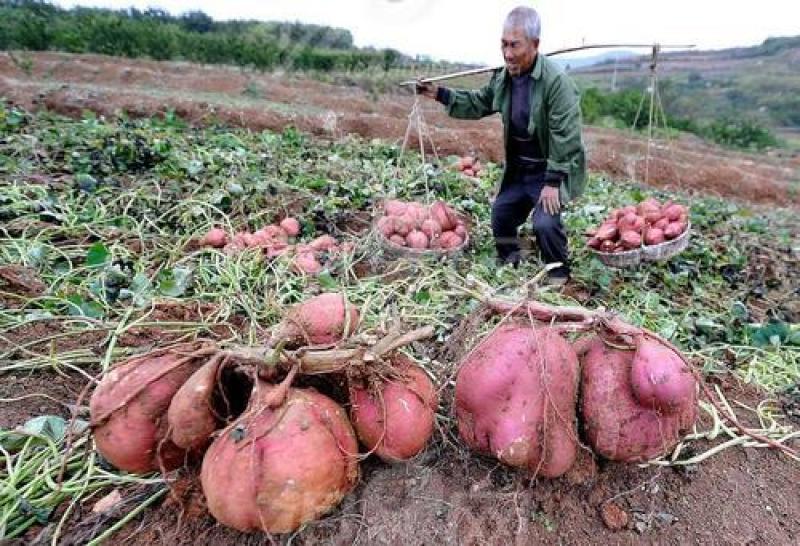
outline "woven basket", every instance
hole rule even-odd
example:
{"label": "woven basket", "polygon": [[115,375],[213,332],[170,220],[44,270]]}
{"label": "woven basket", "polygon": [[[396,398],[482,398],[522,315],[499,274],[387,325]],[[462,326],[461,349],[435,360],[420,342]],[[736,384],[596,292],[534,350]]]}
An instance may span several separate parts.
{"label": "woven basket", "polygon": [[378,215],[373,219],[372,226],[372,231],[381,248],[387,256],[395,258],[422,259],[436,259],[444,257],[454,257],[458,256],[468,247],[470,240],[470,223],[468,217],[460,213],[456,213],[459,218],[463,219],[467,230],[464,240],[458,247],[447,249],[417,249],[401,246],[394,243],[385,237],[377,227]]}
{"label": "woven basket", "polygon": [[678,237],[669,241],[655,245],[649,246],[646,245],[642,247],[642,259],[646,261],[659,261],[668,259],[676,255],[685,250],[688,246],[690,238],[691,223],[689,223],[686,230]]}
{"label": "woven basket", "polygon": [[589,248],[598,258],[601,262],[610,267],[621,268],[633,266],[640,264],[642,260],[642,249],[638,248],[623,252],[609,253],[602,252]]}
{"label": "woven basket", "polygon": [[600,252],[594,249],[589,248],[598,258],[601,262],[610,267],[623,268],[637,265],[643,262],[649,262],[665,260],[677,255],[688,247],[690,236],[691,224],[688,224],[687,229],[678,237],[672,240],[656,245],[649,246],[645,244],[639,248],[623,252],[611,253]]}

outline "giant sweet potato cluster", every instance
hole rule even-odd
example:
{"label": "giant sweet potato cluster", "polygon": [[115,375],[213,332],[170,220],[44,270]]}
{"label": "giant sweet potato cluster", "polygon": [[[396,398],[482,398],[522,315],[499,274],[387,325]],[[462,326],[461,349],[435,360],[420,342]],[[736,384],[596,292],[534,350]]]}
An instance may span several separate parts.
{"label": "giant sweet potato cluster", "polygon": [[[290,308],[262,346],[224,346],[208,341],[180,344],[129,359],[113,367],[96,387],[89,405],[96,449],[116,468],[136,473],[200,466],[200,479],[210,513],[222,524],[244,531],[288,532],[332,510],[357,483],[360,458],[373,453],[388,463],[407,460],[422,452],[432,435],[440,396],[426,372],[398,349],[433,334],[431,326],[402,334],[395,328],[381,336],[359,334],[360,311],[341,294],[324,293]],[[532,301],[515,304],[494,301],[493,308],[507,317],[458,363],[454,409],[461,439],[476,451],[541,477],[559,477],[573,465],[579,446],[585,442],[601,457],[621,461],[644,461],[667,453],[696,419],[697,382],[683,355],[665,341],[610,314],[554,307]],[[329,377],[346,386],[346,397],[338,400],[313,388],[298,386],[298,379],[314,375]],[[565,332],[589,332],[570,344]]]}

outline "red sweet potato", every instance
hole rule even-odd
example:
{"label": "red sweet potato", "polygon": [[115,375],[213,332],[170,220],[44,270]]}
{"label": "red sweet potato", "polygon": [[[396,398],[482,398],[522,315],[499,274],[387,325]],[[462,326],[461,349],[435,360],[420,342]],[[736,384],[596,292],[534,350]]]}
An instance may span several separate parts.
{"label": "red sweet potato", "polygon": [[405,247],[406,245],[406,238],[401,235],[395,233],[389,237],[389,239],[392,243]]}
{"label": "red sweet potato", "polygon": [[631,365],[631,385],[635,398],[644,406],[668,414],[674,414],[687,406],[695,403],[697,384],[694,376],[680,355],[669,347],[652,339],[643,339],[639,343]]}
{"label": "red sweet potato", "polygon": [[212,443],[203,460],[201,480],[209,511],[220,523],[244,532],[286,533],[297,529],[304,523],[316,519],[336,506],[355,485],[358,478],[358,445],[352,428],[343,409],[330,399],[310,389],[290,389],[284,404],[273,408],[267,403],[275,388],[259,381],[247,410]]}
{"label": "red sweet potato", "polygon": [[616,224],[606,223],[602,224],[597,232],[596,237],[602,241],[607,241],[614,240],[618,235],[618,229]]}
{"label": "red sweet potato", "polygon": [[429,218],[424,221],[421,226],[421,231],[427,236],[429,240],[440,236],[442,231],[441,226],[435,219]]}
{"label": "red sweet potato", "polygon": [[313,250],[307,250],[303,251],[298,251],[295,255],[293,262],[293,266],[298,272],[310,275],[315,275],[321,272],[323,268],[318,260]]}
{"label": "red sweet potato", "polygon": [[227,236],[224,230],[215,227],[210,230],[205,236],[202,241],[203,246],[209,246],[217,248],[221,248],[225,246],[227,242]]}
{"label": "red sweet potato", "polygon": [[206,362],[204,358],[192,355],[200,346],[196,344],[184,344],[168,349],[132,358],[114,367],[102,379],[93,393],[90,402],[91,423],[96,448],[104,458],[117,468],[131,473],[142,473],[164,469],[169,470],[179,467],[189,454],[168,439],[167,411],[174,395],[185,381]]}
{"label": "red sweet potato", "polygon": [[453,231],[444,231],[439,239],[440,240],[441,248],[446,249],[457,248],[463,243],[463,239],[457,234]]}
{"label": "red sweet potato", "polygon": [[427,249],[429,242],[428,238],[422,231],[416,230],[412,230],[406,237],[406,243],[409,248],[422,249]]}
{"label": "red sweet potato", "polygon": [[686,225],[679,222],[670,222],[664,230],[664,234],[665,238],[669,240],[674,239],[680,236],[686,229]]}
{"label": "red sweet potato", "polygon": [[677,221],[680,217],[685,211],[684,207],[678,204],[673,204],[663,210],[663,215],[671,221]]}
{"label": "red sweet potato", "polygon": [[286,233],[290,237],[297,237],[300,233],[301,227],[299,222],[296,218],[290,217],[286,217],[280,222],[280,226]]}
{"label": "red sweet potato", "polygon": [[389,381],[372,391],[367,385],[356,385],[350,387],[351,421],[359,438],[366,448],[386,462],[396,462],[410,459],[422,451],[433,433],[438,396],[431,381],[423,371],[404,355],[398,353],[392,357],[392,363],[403,378]]}
{"label": "red sweet potato", "polygon": [[581,415],[588,443],[596,453],[608,459],[629,462],[642,462],[667,453],[675,446],[684,432],[690,429],[696,418],[696,401],[694,397],[674,413],[668,414],[649,408],[641,404],[635,395],[632,383],[631,370],[636,351],[615,348],[596,337],[585,343],[586,351],[582,357],[581,388]]}
{"label": "red sweet potato", "polygon": [[451,230],[454,229],[457,224],[457,216],[455,216],[444,202],[440,201],[435,201],[430,208],[430,217],[437,221],[441,227],[443,231]]}
{"label": "red sweet potato", "polygon": [[631,230],[621,233],[620,241],[625,249],[632,249],[640,247],[642,242],[642,238],[636,231]]}
{"label": "red sweet potato", "polygon": [[387,216],[400,216],[406,212],[407,204],[399,200],[391,199],[384,202],[384,210]]}
{"label": "red sweet potato", "polygon": [[309,244],[311,248],[317,251],[329,251],[333,250],[338,246],[338,242],[335,238],[330,235],[326,234],[316,238]]}
{"label": "red sweet potato", "polygon": [[488,336],[461,362],[456,380],[455,395],[456,414],[460,436],[472,448],[481,453],[493,456],[508,465],[529,470],[536,475],[555,477],[565,473],[574,463],[578,446],[575,422],[578,370],[577,356],[569,344],[554,330],[506,323]]}
{"label": "red sweet potato", "polygon": [[241,414],[249,398],[252,382],[248,374],[239,370],[234,364],[224,363],[218,358],[212,358],[189,377],[177,391],[171,400],[167,414],[171,440],[177,446],[185,450],[201,451],[211,442],[211,433],[227,424],[227,420]]}
{"label": "red sweet potato", "polygon": [[272,337],[271,344],[275,344],[282,340],[290,344],[301,343],[316,345],[336,343],[355,331],[359,323],[359,310],[349,301],[345,307],[345,297],[339,293],[324,293],[307,300],[295,306],[288,311],[283,321],[276,329]]}
{"label": "red sweet potato", "polygon": [[646,245],[655,245],[664,242],[665,238],[662,230],[656,227],[651,227],[646,230],[644,240]]}

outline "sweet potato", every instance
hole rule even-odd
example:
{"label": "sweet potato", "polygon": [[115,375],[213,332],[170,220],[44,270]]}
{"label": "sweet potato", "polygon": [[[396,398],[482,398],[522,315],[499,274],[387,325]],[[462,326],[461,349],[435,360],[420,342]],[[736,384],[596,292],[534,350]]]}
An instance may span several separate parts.
{"label": "sweet potato", "polygon": [[405,237],[412,230],[413,220],[408,217],[404,214],[403,216],[399,216],[394,218],[394,232],[398,235]]}
{"label": "sweet potato", "polygon": [[616,246],[614,242],[610,240],[605,240],[600,242],[600,251],[607,253],[613,252],[614,251]]}
{"label": "sweet potato", "polygon": [[190,376],[188,380],[179,388],[171,400],[167,414],[171,440],[177,446],[185,450],[200,451],[210,443],[212,433],[226,424],[228,419],[236,417],[244,411],[252,386],[252,382],[248,374],[239,370],[235,364],[223,363],[222,359],[212,358]]}
{"label": "sweet potato", "polygon": [[454,229],[457,223],[457,218],[450,211],[445,203],[441,201],[435,201],[430,208],[430,216],[439,223],[443,231],[446,231]]}
{"label": "sweet potato", "polygon": [[293,262],[293,266],[298,272],[310,275],[315,275],[321,272],[323,268],[318,260],[313,250],[308,250],[304,251],[298,251],[295,255]]}
{"label": "sweet potato", "polygon": [[371,451],[386,462],[396,462],[410,459],[422,451],[433,433],[438,396],[431,381],[423,371],[404,355],[397,353],[391,359],[393,365],[402,378],[383,383],[379,388],[371,390],[369,385],[354,385],[350,387],[351,421],[360,441]]}
{"label": "sweet potato", "polygon": [[668,219],[663,217],[657,221],[653,224],[653,227],[657,228],[663,231],[669,224],[670,223]]}
{"label": "sweet potato", "polygon": [[394,217],[388,216],[383,216],[378,219],[376,225],[378,230],[384,237],[389,238],[395,232],[394,223]]}
{"label": "sweet potato", "polygon": [[442,231],[440,224],[436,220],[429,218],[424,221],[421,226],[421,231],[427,236],[429,240],[440,236]]}
{"label": "sweet potato", "polygon": [[662,230],[655,227],[651,227],[646,230],[644,240],[646,245],[654,245],[659,244],[664,242],[665,238]]}
{"label": "sweet potato", "polygon": [[665,238],[669,240],[674,239],[680,236],[686,229],[686,225],[679,222],[670,222],[664,230],[664,234]]}
{"label": "sweet potato", "polygon": [[299,222],[296,218],[290,217],[286,217],[281,221],[279,225],[285,232],[289,237],[297,237],[300,233],[301,227]]}
{"label": "sweet potato", "polygon": [[685,212],[685,208],[678,204],[673,204],[663,210],[663,215],[671,221],[671,222],[676,221],[680,218],[681,214]]}
{"label": "sweet potato", "polygon": [[587,246],[594,249],[600,249],[600,248],[602,241],[601,241],[596,237],[591,237],[587,242]]}
{"label": "sweet potato", "polygon": [[460,436],[472,448],[483,454],[494,456],[504,463],[547,477],[556,477],[566,472],[574,463],[578,446],[575,418],[578,372],[577,356],[569,344],[555,330],[506,323],[488,336],[461,362],[456,380],[455,393],[456,414]]}
{"label": "sweet potato", "polygon": [[290,344],[301,343],[316,345],[336,343],[355,331],[359,323],[359,310],[351,303],[345,304],[345,299],[342,294],[329,292],[311,298],[291,308],[286,314],[284,319],[272,335],[271,344],[275,344],[283,340]]}
{"label": "sweet potato", "polygon": [[475,175],[475,171],[471,168],[465,168],[462,172],[465,176],[474,177]]}
{"label": "sweet potato", "polygon": [[416,230],[412,230],[406,237],[406,243],[409,248],[422,249],[427,249],[429,242],[428,238],[422,231]]}
{"label": "sweet potato", "polygon": [[310,246],[316,251],[327,251],[334,250],[338,246],[338,242],[335,238],[330,235],[325,234],[311,241]]}
{"label": "sweet potato", "polygon": [[393,199],[391,199],[384,202],[384,210],[387,216],[400,216],[406,212],[407,204],[401,201]]}
{"label": "sweet potato", "polygon": [[611,223],[601,225],[597,232],[596,237],[602,241],[608,241],[612,240],[616,238],[618,234],[618,229],[616,224],[609,224]]}
{"label": "sweet potato", "polygon": [[389,239],[392,243],[405,247],[406,245],[406,240],[404,236],[395,233],[389,237]]}
{"label": "sweet potato", "polygon": [[631,384],[634,395],[641,405],[668,414],[674,414],[687,406],[695,403],[697,383],[691,371],[681,357],[668,346],[650,339],[643,339],[639,343],[631,365]]}
{"label": "sweet potato", "polygon": [[630,230],[628,231],[624,231],[620,237],[620,241],[625,249],[632,249],[640,247],[642,242],[642,237],[636,231]]}
{"label": "sweet potato", "polygon": [[581,415],[588,443],[599,455],[612,460],[631,462],[642,462],[667,453],[679,441],[681,434],[690,429],[696,419],[696,402],[694,398],[672,414],[665,414],[642,405],[636,397],[632,385],[631,370],[636,351],[622,349],[608,345],[598,336],[584,343],[587,352],[582,356],[581,389]]}
{"label": "sweet potato", "polygon": [[622,232],[633,229],[637,222],[638,215],[634,212],[627,212],[617,221],[618,231]]}
{"label": "sweet potato", "polygon": [[95,445],[104,458],[117,468],[131,473],[142,473],[164,469],[169,470],[179,467],[189,454],[168,439],[167,411],[173,397],[181,386],[206,360],[200,356],[193,356],[200,346],[196,344],[184,344],[168,349],[132,358],[112,368],[101,380],[90,399],[90,413]]}
{"label": "sweet potato", "polygon": [[466,239],[467,231],[466,225],[462,222],[459,222],[453,230],[455,234],[459,236],[462,240]]}
{"label": "sweet potato", "polygon": [[247,410],[212,443],[204,458],[201,471],[201,482],[209,511],[220,523],[244,532],[264,531],[270,533],[289,532],[333,509],[355,485],[358,478],[358,445],[352,428],[343,409],[330,399],[310,389],[289,389],[288,396],[282,405],[272,408],[268,401],[276,388],[259,381]]}
{"label": "sweet potato", "polygon": [[453,231],[444,231],[439,239],[440,240],[441,248],[446,249],[450,249],[459,247],[463,243],[463,239]]}
{"label": "sweet potato", "polygon": [[215,227],[209,230],[209,231],[202,240],[202,244],[205,246],[209,246],[217,248],[221,248],[225,246],[227,242],[227,236],[224,230]]}

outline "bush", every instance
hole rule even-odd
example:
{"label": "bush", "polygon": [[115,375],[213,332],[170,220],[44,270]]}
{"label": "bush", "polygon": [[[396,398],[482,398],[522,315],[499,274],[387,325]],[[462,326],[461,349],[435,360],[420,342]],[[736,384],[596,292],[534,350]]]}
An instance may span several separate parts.
{"label": "bush", "polygon": [[65,10],[44,2],[29,0],[0,0],[0,49],[47,50],[60,50],[77,53],[94,53],[130,57],[147,57],[159,60],[182,59],[204,63],[228,63],[268,70],[279,65],[289,68],[324,71],[341,70],[391,69],[403,61],[402,55],[393,50],[362,50],[354,48],[350,31],[325,26],[290,23],[247,21],[216,22],[201,11],[193,11],[176,17],[155,8],[142,11],[133,8],[118,11],[92,8],[76,8]]}

